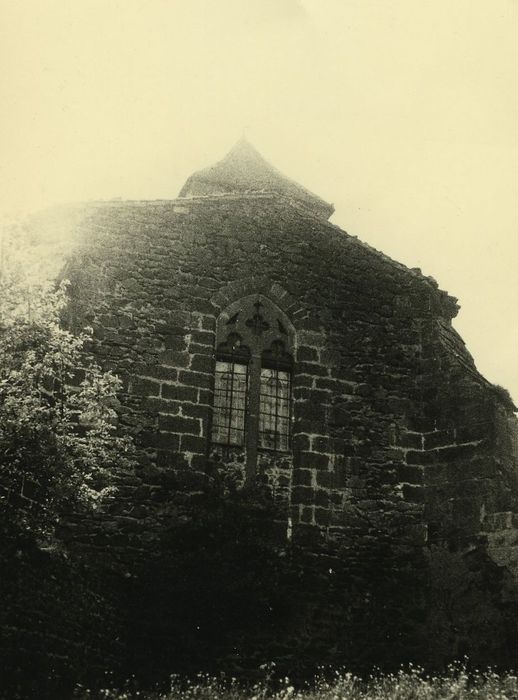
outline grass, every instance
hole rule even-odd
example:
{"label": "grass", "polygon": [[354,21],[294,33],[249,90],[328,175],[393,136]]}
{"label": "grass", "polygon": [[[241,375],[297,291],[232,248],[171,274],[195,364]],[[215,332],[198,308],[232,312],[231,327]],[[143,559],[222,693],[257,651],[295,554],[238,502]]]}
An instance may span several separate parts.
{"label": "grass", "polygon": [[[463,664],[453,664],[444,675],[428,675],[421,668],[411,667],[394,674],[373,674],[364,680],[344,671],[338,671],[330,676],[316,678],[314,682],[302,688],[295,688],[287,678],[277,682],[275,691],[269,680],[246,688],[235,679],[214,678],[200,674],[194,681],[182,681],[174,676],[171,680],[170,690],[162,692],[150,692],[134,690],[114,690],[106,689],[95,695],[86,690],[78,688],[75,698],[82,700],[97,698],[104,700],[399,700],[518,700],[518,677],[512,673],[497,674],[491,670],[468,672]],[[271,669],[265,668],[266,679]]]}

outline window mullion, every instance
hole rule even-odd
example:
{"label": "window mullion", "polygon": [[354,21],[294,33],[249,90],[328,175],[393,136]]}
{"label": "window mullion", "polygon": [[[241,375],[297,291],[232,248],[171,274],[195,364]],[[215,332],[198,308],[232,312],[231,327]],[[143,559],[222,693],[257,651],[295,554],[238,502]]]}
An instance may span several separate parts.
{"label": "window mullion", "polygon": [[235,371],[234,358],[232,354],[230,365],[230,395],[228,403],[228,425],[227,444],[230,445],[231,444],[232,424],[233,402]]}
{"label": "window mullion", "polygon": [[277,450],[279,436],[278,432],[278,428],[279,396],[279,372],[277,367],[274,371],[275,373],[275,393],[274,416],[274,450]]}
{"label": "window mullion", "polygon": [[255,475],[257,464],[258,445],[259,433],[260,403],[261,377],[261,363],[260,354],[254,354],[249,365],[249,392],[247,421],[246,440],[247,463],[246,465],[247,479],[250,483]]}

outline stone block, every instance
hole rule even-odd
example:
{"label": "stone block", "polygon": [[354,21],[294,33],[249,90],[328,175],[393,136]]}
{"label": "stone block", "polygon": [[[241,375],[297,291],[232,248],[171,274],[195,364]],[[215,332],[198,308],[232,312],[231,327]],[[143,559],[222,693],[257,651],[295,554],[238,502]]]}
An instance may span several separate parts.
{"label": "stone block", "polygon": [[406,501],[413,503],[423,503],[425,498],[425,493],[424,489],[420,486],[405,484],[403,486],[403,495]]}
{"label": "stone block", "polygon": [[304,486],[294,486],[292,490],[292,504],[310,505],[314,505],[314,491],[312,487]]}
{"label": "stone block", "polygon": [[315,384],[316,388],[319,389],[330,392],[339,396],[345,396],[343,395],[353,394],[355,388],[353,384],[345,383],[343,380],[326,377],[316,377]]}
{"label": "stone block", "polygon": [[160,364],[167,366],[178,368],[185,368],[189,367],[191,357],[188,352],[181,352],[174,350],[166,350],[159,354],[158,360]]}
{"label": "stone block", "polygon": [[329,422],[331,426],[342,427],[346,427],[351,425],[352,417],[351,406],[346,403],[341,403],[331,407],[330,411]]}
{"label": "stone block", "polygon": [[453,429],[441,430],[424,434],[424,449],[427,450],[450,445],[455,442],[455,433]]}
{"label": "stone block", "polygon": [[319,423],[321,424],[325,424],[327,416],[326,406],[316,403],[310,400],[296,402],[295,407],[295,418],[299,420],[306,420],[313,426],[313,430],[315,430],[315,425]]}
{"label": "stone block", "polygon": [[181,411],[183,416],[202,419],[207,420],[211,411],[210,407],[206,405],[183,403],[181,406]]}
{"label": "stone block", "polygon": [[207,331],[191,331],[191,342],[193,342],[202,345],[209,346],[213,347],[214,343],[214,339],[215,337],[214,333]]}
{"label": "stone block", "polygon": [[328,455],[324,454],[317,454],[309,451],[307,452],[301,452],[299,456],[298,463],[301,468],[306,468],[322,470],[328,470],[330,461]]}
{"label": "stone block", "polygon": [[316,482],[317,486],[325,488],[339,487],[343,484],[338,483],[337,476],[336,472],[324,471],[316,471]]}
{"label": "stone block", "polygon": [[330,453],[332,448],[331,445],[331,439],[327,436],[317,435],[311,437],[311,451],[319,453]]}
{"label": "stone block", "polygon": [[[329,495],[328,491],[322,488],[317,488],[315,492],[314,501],[316,506],[319,506],[326,509],[329,507],[330,501]],[[318,484],[318,478],[317,481]]]}
{"label": "stone block", "polygon": [[424,479],[424,467],[418,466],[399,465],[397,470],[398,476],[399,481],[416,485],[422,484]]}
{"label": "stone block", "polygon": [[323,527],[327,527],[330,523],[330,513],[327,507],[320,507],[316,506],[314,511],[315,515],[315,522],[318,526]]}
{"label": "stone block", "polygon": [[190,368],[195,371],[210,373],[214,372],[214,359],[210,356],[197,354],[191,356]]}
{"label": "stone block", "polygon": [[300,517],[300,522],[305,523],[309,523],[309,524],[314,522],[314,507],[310,506],[305,506],[301,508]]}
{"label": "stone block", "polygon": [[213,380],[213,376],[208,374],[204,374],[199,372],[185,371],[181,371],[179,374],[179,382],[186,385],[191,386],[197,387],[203,389],[207,389],[211,387]]}
{"label": "stone block", "polygon": [[158,396],[160,391],[160,384],[157,382],[150,379],[139,377],[132,377],[130,380],[129,389],[130,393],[145,397],[152,396]]}
{"label": "stone block", "polygon": [[189,325],[191,320],[191,313],[192,312],[180,309],[176,309],[170,311],[167,316],[167,322],[173,326],[182,327]]}
{"label": "stone block", "polygon": [[164,343],[166,350],[170,350],[180,352],[187,351],[187,342],[185,337],[181,336],[171,335],[167,335],[164,339]]}
{"label": "stone block", "polygon": [[180,404],[177,402],[154,397],[147,397],[142,404],[143,409],[152,413],[163,413],[178,414],[180,410]]}
{"label": "stone block", "polygon": [[460,445],[453,445],[446,447],[438,448],[438,453],[440,456],[441,461],[454,461],[468,459],[481,451],[482,447],[480,444],[464,444]]}
{"label": "stone block", "polygon": [[292,379],[293,387],[312,387],[314,380],[311,376],[295,374]]}
{"label": "stone block", "polygon": [[148,376],[166,381],[176,381],[178,377],[178,370],[174,368],[166,366],[160,365],[154,365],[149,367],[148,371],[145,373],[149,375]]}
{"label": "stone block", "polygon": [[197,343],[191,342],[188,346],[188,351],[193,355],[197,354],[198,355],[204,355],[212,358],[214,353],[213,347],[208,345],[204,345]]}
{"label": "stone block", "polygon": [[198,391],[195,387],[163,384],[161,388],[161,394],[163,398],[183,402],[185,401],[196,402],[198,397]]}
{"label": "stone block", "polygon": [[206,453],[208,449],[208,442],[206,438],[197,436],[190,434],[185,434],[181,436],[181,450],[186,452],[190,452],[202,454]]}
{"label": "stone block", "polygon": [[443,464],[437,463],[439,464],[428,465],[424,468],[423,479],[423,483],[426,485],[435,485],[442,484],[448,481],[449,477],[447,466]]}
{"label": "stone block", "polygon": [[301,330],[298,333],[299,344],[303,345],[318,348],[322,346],[322,333],[306,330]]}
{"label": "stone block", "polygon": [[313,471],[306,469],[295,469],[293,473],[293,486],[312,486],[312,479]]}
{"label": "stone block", "polygon": [[187,328],[181,325],[178,325],[174,323],[168,323],[165,327],[164,332],[168,335],[172,336],[176,336],[180,338],[184,338],[188,332]]}
{"label": "stone block", "polygon": [[185,433],[192,435],[200,435],[200,421],[197,419],[189,418],[181,416],[175,416],[160,414],[158,417],[158,426],[160,430],[164,430],[172,432]]}
{"label": "stone block", "polygon": [[293,388],[292,394],[294,401],[303,401],[311,399],[313,389],[308,387],[301,386],[297,386]]}
{"label": "stone block", "polygon": [[293,435],[292,439],[293,451],[310,451],[310,435],[298,433]]}
{"label": "stone block", "polygon": [[439,457],[437,451],[433,450],[425,452],[419,451],[409,450],[406,454],[406,461],[408,465],[420,465],[425,466],[433,463],[439,461]]}
{"label": "stone block", "polygon": [[492,424],[488,421],[485,422],[471,423],[455,426],[456,443],[461,443],[477,441],[491,436],[493,428]]}
{"label": "stone block", "polygon": [[167,450],[178,451],[180,446],[180,440],[179,435],[173,433],[161,431],[162,432],[155,433],[155,444],[158,449]]}
{"label": "stone block", "polygon": [[397,445],[404,448],[410,448],[414,450],[423,450],[423,437],[422,433],[410,432],[405,432],[400,433],[397,439]]}
{"label": "stone block", "polygon": [[201,330],[213,332],[215,331],[216,320],[214,316],[208,315],[202,315],[201,318],[201,325],[200,323]]}
{"label": "stone block", "polygon": [[303,362],[297,361],[295,367],[295,373],[305,374],[316,377],[321,376],[327,376],[327,369],[319,364],[315,362]]}
{"label": "stone block", "polygon": [[319,358],[319,354],[316,348],[312,347],[304,346],[300,346],[297,350],[296,358],[298,362],[318,362]]}
{"label": "stone block", "polygon": [[[214,305],[207,299],[199,297],[193,297],[189,299],[192,306],[193,312],[200,314],[204,314],[209,315],[215,311]],[[200,287],[198,291],[203,292],[203,291]]]}

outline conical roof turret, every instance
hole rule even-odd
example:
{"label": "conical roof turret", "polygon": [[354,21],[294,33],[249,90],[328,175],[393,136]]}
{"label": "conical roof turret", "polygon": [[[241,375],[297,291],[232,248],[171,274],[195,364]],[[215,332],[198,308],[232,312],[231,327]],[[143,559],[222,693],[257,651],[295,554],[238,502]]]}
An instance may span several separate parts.
{"label": "conical roof turret", "polygon": [[224,158],[214,165],[198,171],[189,177],[181,191],[179,197],[183,198],[235,194],[233,195],[260,193],[276,194],[290,200],[293,204],[301,206],[326,219],[333,213],[334,207],[302,186],[286,177],[266,161],[244,136],[234,146]]}

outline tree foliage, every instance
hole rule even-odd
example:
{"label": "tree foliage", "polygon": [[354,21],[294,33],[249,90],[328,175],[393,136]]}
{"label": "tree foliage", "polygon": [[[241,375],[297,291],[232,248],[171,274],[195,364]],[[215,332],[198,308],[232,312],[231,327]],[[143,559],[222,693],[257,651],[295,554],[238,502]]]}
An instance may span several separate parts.
{"label": "tree foliage", "polygon": [[29,287],[16,270],[4,271],[0,284],[1,299],[0,304],[0,533],[14,540],[33,539],[48,540],[65,510],[93,508],[112,490],[111,480],[115,469],[130,466],[131,444],[128,439],[117,435],[115,411],[120,380],[109,372],[103,372],[87,353],[89,330],[75,336],[61,326],[60,315],[66,303],[66,282],[55,291],[44,285]]}

